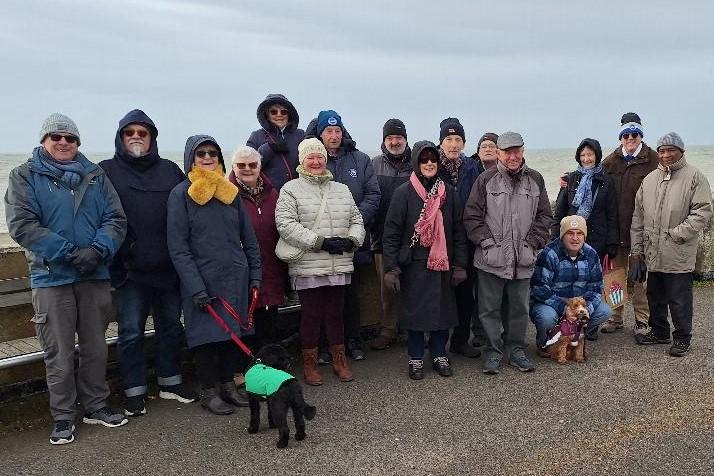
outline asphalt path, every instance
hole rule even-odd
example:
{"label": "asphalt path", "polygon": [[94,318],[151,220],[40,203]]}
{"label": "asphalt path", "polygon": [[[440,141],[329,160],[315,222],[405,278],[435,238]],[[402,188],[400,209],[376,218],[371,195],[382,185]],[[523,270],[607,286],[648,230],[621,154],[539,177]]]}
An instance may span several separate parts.
{"label": "asphalt path", "polygon": [[[528,351],[538,366],[536,372],[525,374],[505,365],[498,376],[482,375],[480,359],[452,358],[455,376],[443,379],[429,369],[424,380],[417,382],[407,379],[405,344],[380,352],[369,352],[367,360],[354,364],[355,382],[342,384],[323,366],[324,386],[305,388],[306,399],[319,408],[316,418],[307,424],[307,438],[300,443],[291,438],[288,449],[275,449],[276,431],[267,428],[265,413],[259,434],[247,435],[248,410],[240,409],[231,416],[213,416],[196,404],[185,405],[156,399],[149,400],[146,414],[115,430],[78,423],[75,443],[55,448],[48,443],[49,428],[36,428],[0,438],[0,475],[191,475],[195,474],[218,475],[464,475],[714,475],[714,371],[712,317],[714,288],[697,288],[695,295],[695,338],[690,354],[684,358],[669,358],[666,345],[637,346],[628,330],[590,342],[588,362],[563,366],[535,356],[532,344]],[[631,312],[625,319],[632,324]]]}

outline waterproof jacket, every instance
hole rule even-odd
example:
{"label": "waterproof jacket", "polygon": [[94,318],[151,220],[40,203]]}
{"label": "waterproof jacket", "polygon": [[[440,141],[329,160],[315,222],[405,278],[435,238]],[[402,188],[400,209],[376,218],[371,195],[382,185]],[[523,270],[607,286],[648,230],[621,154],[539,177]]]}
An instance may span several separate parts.
{"label": "waterproof jacket", "polygon": [[[281,189],[276,207],[275,218],[278,231],[282,239],[291,245],[307,251],[299,262],[289,263],[289,275],[295,277],[324,276],[350,273],[354,270],[353,261],[353,252],[346,252],[342,254],[332,254],[320,249],[325,237],[339,237],[351,239],[357,247],[363,243],[365,232],[362,217],[347,186],[334,181],[328,170],[325,176],[318,177],[300,173],[300,177],[289,182]],[[324,193],[327,194],[327,202],[319,223],[314,226]]]}
{"label": "waterproof jacket", "polygon": [[[120,287],[127,278],[138,283],[154,287],[171,288],[178,287],[178,278],[168,252],[166,241],[166,204],[171,190],[185,179],[185,175],[176,164],[159,156],[156,137],[158,132],[153,122],[143,111],[133,110],[120,120],[115,139],[115,153],[113,158],[99,163],[116,189],[127,217],[127,235],[110,268],[113,286]],[[146,155],[136,158],[126,151],[122,139],[122,130],[128,125],[134,123],[143,125],[151,131],[150,149]]]}
{"label": "waterproof jacket", "polygon": [[383,144],[382,146],[383,153],[377,156],[372,159],[372,164],[378,183],[380,191],[380,202],[378,211],[373,225],[370,231],[371,241],[371,250],[377,252],[382,252],[382,236],[385,220],[394,192],[399,186],[407,181],[412,172],[411,157],[411,151],[408,145],[399,162],[390,160]]}
{"label": "waterproof jacket", "polygon": [[[180,279],[185,328],[188,346],[192,348],[203,344],[230,340],[230,336],[215,322],[209,313],[201,311],[193,305],[192,297],[203,290],[211,297],[223,297],[238,313],[243,320],[247,319],[249,300],[249,286],[252,281],[261,281],[261,268],[260,253],[249,215],[243,208],[239,193],[231,204],[226,204],[213,197],[204,205],[199,205],[187,194],[191,183],[188,179],[173,188],[168,200],[167,241],[170,256]],[[217,146],[215,140],[209,135],[190,136],[186,144],[184,156],[184,170],[188,173],[192,168],[196,149],[203,143],[210,142]],[[213,307],[233,331],[240,336],[243,332],[238,324],[218,302],[214,300]]]}
{"label": "waterproof jacket", "polygon": [[241,189],[240,195],[244,209],[250,218],[260,249],[262,272],[262,283],[258,303],[258,307],[283,305],[286,301],[286,286],[288,282],[288,266],[276,257],[275,250],[279,237],[275,222],[275,212],[278,196],[278,192],[268,181],[264,180],[262,193],[256,197]]}
{"label": "waterproof jacket", "polygon": [[710,221],[712,216],[712,195],[710,186],[704,174],[694,166],[688,164],[684,156],[668,169],[660,164],[657,169],[646,176],[637,192],[631,232],[632,254],[644,254],[649,271],[668,273],[685,273],[694,271],[700,233]]}
{"label": "waterproof jacket", "polygon": [[[4,200],[7,225],[10,237],[25,249],[29,267],[31,288],[53,287],[88,280],[109,280],[108,263],[117,252],[126,234],[126,218],[116,191],[102,169],[78,152],[74,159],[82,165],[86,174],[77,188],[73,190],[54,178],[40,157],[41,147],[36,147],[28,161],[12,170],[8,179],[8,186]],[[102,251],[103,261],[91,275],[81,275],[70,262],[68,256],[72,250],[92,246]]]}
{"label": "waterproof jacket", "polygon": [[[299,162],[298,157],[298,146],[305,136],[304,130],[298,128],[299,122],[299,115],[293,104],[284,96],[280,94],[269,94],[258,106],[256,114],[261,128],[252,132],[245,144],[259,151],[261,157],[262,171],[278,191],[287,181],[297,177],[296,168]],[[289,121],[286,127],[282,131],[268,120],[267,113],[269,106],[279,104],[289,110]],[[275,152],[269,145],[277,142],[284,143],[288,151],[282,152]]]}
{"label": "waterproof jacket", "polygon": [[526,279],[531,277],[537,254],[547,243],[552,216],[544,181],[540,173],[530,168],[524,163],[517,172],[512,173],[499,161],[497,165],[483,172],[477,180],[464,209],[464,225],[468,237],[476,247],[473,263],[475,267],[504,279]]}
{"label": "waterproof jacket", "polygon": [[439,169],[439,175],[445,183],[451,184],[456,190],[459,196],[459,201],[462,206],[467,202],[473,186],[481,172],[478,167],[478,164],[468,157],[461,153],[462,166],[459,169],[457,183],[453,183],[449,172],[445,169],[441,167]]}
{"label": "waterproof jacket", "polygon": [[633,161],[627,162],[623,159],[622,146],[616,149],[603,160],[603,171],[613,178],[618,208],[619,232],[620,245],[629,250],[630,245],[630,232],[636,192],[645,176],[657,168],[659,159],[656,151],[643,142],[640,152]]}

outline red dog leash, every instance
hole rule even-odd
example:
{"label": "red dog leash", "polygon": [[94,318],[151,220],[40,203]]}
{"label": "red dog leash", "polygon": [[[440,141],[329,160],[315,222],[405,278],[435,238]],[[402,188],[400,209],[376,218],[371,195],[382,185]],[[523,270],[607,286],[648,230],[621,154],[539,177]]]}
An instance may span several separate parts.
{"label": "red dog leash", "polygon": [[[259,293],[258,288],[252,288],[251,293],[251,301],[249,309],[247,324],[244,325],[235,309],[222,297],[214,298],[218,300],[229,314],[238,322],[240,327],[247,331],[252,329],[254,324],[254,313],[258,298]],[[229,334],[231,338],[249,357],[254,358],[253,354],[249,347],[231,330],[224,320],[220,317],[211,304],[207,304],[206,309],[207,311],[224,331]]]}

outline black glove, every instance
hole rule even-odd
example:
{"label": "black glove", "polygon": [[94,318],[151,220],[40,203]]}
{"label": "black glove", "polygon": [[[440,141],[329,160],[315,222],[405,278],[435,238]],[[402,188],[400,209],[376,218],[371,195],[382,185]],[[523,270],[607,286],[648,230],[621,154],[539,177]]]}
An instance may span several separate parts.
{"label": "black glove", "polygon": [[272,151],[277,154],[287,154],[289,151],[288,147],[284,140],[280,139],[277,139],[274,143],[270,142],[268,144]]}
{"label": "black glove", "polygon": [[328,237],[330,238],[325,238],[322,244],[321,249],[328,252],[330,254],[342,254],[343,252],[341,248],[341,238],[337,237]]}
{"label": "black glove", "polygon": [[193,295],[193,300],[194,306],[203,312],[207,312],[207,306],[211,303],[212,299],[209,296],[206,291],[201,291]]}
{"label": "black glove", "polygon": [[340,250],[341,251],[347,253],[345,252],[350,252],[355,248],[355,244],[351,239],[347,238],[338,238],[339,242],[338,246]]}
{"label": "black glove", "polygon": [[618,253],[619,247],[618,245],[607,245],[606,250],[609,259],[611,260],[615,259]]}
{"label": "black glove", "polygon": [[635,282],[644,283],[647,278],[647,269],[645,261],[643,255],[630,255],[630,264],[628,274],[628,280]]}
{"label": "black glove", "polygon": [[384,276],[384,282],[386,287],[394,293],[396,294],[400,292],[400,281],[399,274],[400,274],[398,270],[393,270],[388,272]]}
{"label": "black glove", "polygon": [[68,255],[72,265],[79,271],[80,275],[88,275],[93,273],[101,263],[103,258],[101,252],[97,249],[91,246],[89,247],[76,249]]}
{"label": "black glove", "polygon": [[466,270],[460,267],[454,267],[453,270],[451,280],[451,285],[455,287],[467,280],[467,274]]}

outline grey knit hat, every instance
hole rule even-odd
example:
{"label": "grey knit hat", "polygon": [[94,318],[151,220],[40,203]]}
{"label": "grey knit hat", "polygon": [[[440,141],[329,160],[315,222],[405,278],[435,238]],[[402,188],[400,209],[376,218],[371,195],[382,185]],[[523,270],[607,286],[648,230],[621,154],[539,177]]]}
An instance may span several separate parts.
{"label": "grey knit hat", "polygon": [[675,147],[684,153],[685,149],[684,143],[681,137],[675,132],[670,132],[658,139],[657,144],[657,150],[664,146],[671,146]]}
{"label": "grey knit hat", "polygon": [[78,145],[81,145],[79,131],[74,121],[70,118],[60,113],[53,113],[45,119],[40,130],[40,143],[42,143],[49,134],[60,133],[65,133],[77,137],[78,141],[77,140]]}

